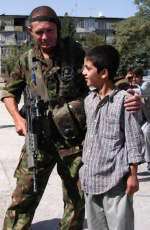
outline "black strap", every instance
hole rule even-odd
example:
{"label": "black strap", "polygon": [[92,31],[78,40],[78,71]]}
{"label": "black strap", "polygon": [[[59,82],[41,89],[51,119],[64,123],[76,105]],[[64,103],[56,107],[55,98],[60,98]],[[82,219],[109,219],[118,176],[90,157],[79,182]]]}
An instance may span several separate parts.
{"label": "black strap", "polygon": [[30,21],[31,23],[37,21],[50,21],[58,23],[58,21],[57,17],[45,16],[39,16],[31,18],[30,17]]}

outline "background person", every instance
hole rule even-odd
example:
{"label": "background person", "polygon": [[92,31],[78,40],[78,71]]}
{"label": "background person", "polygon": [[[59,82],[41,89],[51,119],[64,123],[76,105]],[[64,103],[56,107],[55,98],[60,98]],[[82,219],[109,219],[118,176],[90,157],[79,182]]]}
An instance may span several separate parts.
{"label": "background person", "polygon": [[127,71],[127,73],[125,77],[125,78],[127,81],[129,85],[129,87],[132,87],[132,82],[134,73],[133,72],[131,68],[130,67]]}

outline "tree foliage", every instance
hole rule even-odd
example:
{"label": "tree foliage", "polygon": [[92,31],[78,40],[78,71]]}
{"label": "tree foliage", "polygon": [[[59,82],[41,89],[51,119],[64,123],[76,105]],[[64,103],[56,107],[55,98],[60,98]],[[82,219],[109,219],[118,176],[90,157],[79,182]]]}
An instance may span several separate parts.
{"label": "tree foliage", "polygon": [[[140,12],[140,8],[139,11],[134,17],[131,17],[117,24],[115,28],[116,30],[115,41],[115,45],[117,49],[118,49],[121,55],[121,60],[120,71],[122,72],[126,72],[127,68],[130,66],[139,66],[145,68],[146,68],[150,67],[150,20],[149,20],[147,15],[143,16],[142,16]],[[136,1],[139,6],[140,7],[142,7],[141,3],[139,2],[147,2],[146,0],[144,1]],[[143,10],[146,6],[143,5]]]}
{"label": "tree foliage", "polygon": [[61,35],[62,39],[64,37],[69,37],[74,38],[76,31],[75,25],[72,18],[67,14],[69,13],[65,13],[65,14],[61,21]]}
{"label": "tree foliage", "polygon": [[150,0],[134,0],[134,3],[137,5],[138,9],[138,13],[137,14],[142,16],[150,18]]}
{"label": "tree foliage", "polygon": [[82,45],[84,48],[89,49],[94,47],[98,45],[102,45],[105,44],[105,38],[103,36],[99,35],[94,32],[92,32],[85,35],[86,36],[78,37],[77,39]]}
{"label": "tree foliage", "polygon": [[6,71],[9,76],[14,67],[16,63],[19,58],[20,55],[26,51],[31,48],[31,44],[24,44],[20,47],[15,46],[11,46],[8,48],[12,51],[9,53],[12,53],[8,56],[5,56],[7,57],[3,60],[3,64],[5,67],[5,73]]}

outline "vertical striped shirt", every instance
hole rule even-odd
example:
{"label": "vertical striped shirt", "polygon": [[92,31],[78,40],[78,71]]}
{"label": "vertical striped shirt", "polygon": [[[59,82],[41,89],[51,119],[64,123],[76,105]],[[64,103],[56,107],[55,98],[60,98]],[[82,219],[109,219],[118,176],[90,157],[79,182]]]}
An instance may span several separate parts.
{"label": "vertical striped shirt", "polygon": [[86,193],[93,194],[101,194],[108,191],[119,183],[122,178],[129,172],[129,165],[132,163],[142,163],[144,159],[142,151],[142,146],[144,143],[143,133],[137,120],[138,113],[134,113],[128,112],[124,109],[124,99],[126,92],[122,90],[120,91],[114,90],[111,95],[107,96],[101,100],[97,93],[93,91],[86,97],[85,102],[85,107],[87,127],[87,131],[84,143],[83,150],[83,158],[82,156],[83,165],[80,170],[80,177],[82,188]]}

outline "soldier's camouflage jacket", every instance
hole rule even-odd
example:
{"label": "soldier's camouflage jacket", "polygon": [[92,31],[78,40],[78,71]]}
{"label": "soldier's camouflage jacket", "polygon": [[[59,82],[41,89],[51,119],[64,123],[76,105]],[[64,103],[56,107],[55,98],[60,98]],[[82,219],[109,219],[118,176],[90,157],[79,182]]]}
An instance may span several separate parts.
{"label": "soldier's camouflage jacket", "polygon": [[83,63],[84,53],[79,43],[73,41],[67,38],[60,41],[60,45],[54,50],[53,54],[52,59],[46,61],[43,57],[40,51],[36,45],[32,50],[28,51],[23,55],[21,57],[18,62],[8,81],[6,86],[3,91],[1,98],[9,96],[15,97],[18,103],[26,83],[32,85],[32,71],[34,71],[36,75],[37,79],[37,83],[39,92],[45,101],[47,99],[47,95],[44,94],[44,89],[39,87],[43,87],[43,80],[48,89],[49,95],[49,100],[55,104],[60,100],[57,99],[64,98],[68,101],[74,100],[74,99],[82,97],[85,95],[86,89],[85,83],[83,78],[81,75],[81,71]]}
{"label": "soldier's camouflage jacket", "polygon": [[1,94],[1,100],[5,97],[14,97],[18,104],[22,94],[27,83],[35,94],[39,95],[44,102],[49,102],[49,109],[52,110],[57,107],[62,106],[66,102],[73,101],[79,99],[79,100],[84,98],[87,92],[87,88],[81,72],[83,63],[84,52],[79,43],[75,42],[68,38],[61,40],[58,46],[53,52],[51,59],[45,60],[42,55],[39,48],[36,46],[31,50],[28,51],[20,57],[8,81]]}

